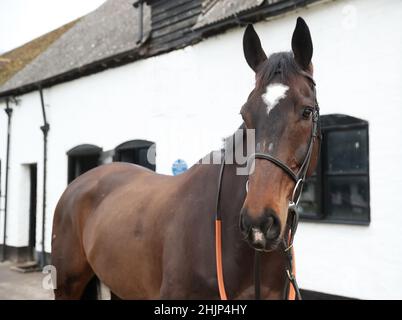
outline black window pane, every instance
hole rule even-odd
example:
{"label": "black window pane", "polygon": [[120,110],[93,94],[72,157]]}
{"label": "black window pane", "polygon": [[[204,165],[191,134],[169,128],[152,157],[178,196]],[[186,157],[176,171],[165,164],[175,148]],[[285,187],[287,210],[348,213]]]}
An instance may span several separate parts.
{"label": "black window pane", "polygon": [[319,193],[317,189],[318,188],[317,179],[312,177],[306,181],[303,190],[300,200],[299,208],[300,218],[321,218],[321,210],[319,207],[319,202],[317,198],[319,197]]}
{"label": "black window pane", "polygon": [[367,134],[367,128],[358,129],[337,131],[331,131],[327,132],[326,136],[327,150],[326,173],[346,173],[351,172],[366,173],[368,170],[368,157]]}
{"label": "black window pane", "polygon": [[124,150],[120,150],[118,154],[118,161],[132,163],[136,163],[135,154],[135,149],[128,149]]}
{"label": "black window pane", "polygon": [[69,183],[82,174],[98,166],[99,164],[99,154],[87,154],[89,155],[75,156],[69,156],[68,173],[68,181]]}
{"label": "black window pane", "polygon": [[77,159],[79,163],[80,169],[78,170],[80,170],[79,174],[82,174],[98,166],[99,156],[99,154],[95,154],[97,155],[88,155],[80,157]]}
{"label": "black window pane", "polygon": [[368,177],[328,177],[327,180],[328,193],[327,206],[327,218],[333,220],[360,221],[365,222],[369,222],[369,200]]}
{"label": "black window pane", "polygon": [[154,163],[150,163],[148,160],[148,150],[153,147],[151,146],[144,147],[125,149],[121,149],[117,151],[116,150],[115,161],[126,162],[140,165],[155,171],[156,167]]}
{"label": "black window pane", "polygon": [[144,164],[148,163],[147,155],[148,149],[149,148],[142,148],[138,150],[139,163],[144,163]]}
{"label": "black window pane", "polygon": [[[148,162],[148,152],[151,147],[145,147],[147,148],[142,148],[138,150],[138,155],[139,159],[138,163],[143,166],[148,168],[152,170],[155,170],[155,166],[152,162],[154,161],[154,159],[149,159],[151,162],[149,160]],[[151,157],[151,154],[150,155]]]}

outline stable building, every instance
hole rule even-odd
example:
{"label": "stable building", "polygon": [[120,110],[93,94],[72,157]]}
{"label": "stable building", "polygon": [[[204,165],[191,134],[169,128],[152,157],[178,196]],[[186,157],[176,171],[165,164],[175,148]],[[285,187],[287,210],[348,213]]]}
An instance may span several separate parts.
{"label": "stable building", "polygon": [[[245,24],[253,22],[267,53],[288,50],[297,17],[302,16],[309,25],[314,45],[313,62],[322,117],[323,142],[320,163],[305,188],[301,202],[301,222],[295,240],[298,282],[308,297],[343,297],[367,299],[401,298],[402,244],[398,237],[402,216],[395,211],[396,192],[402,187],[402,178],[397,174],[402,157],[400,124],[402,120],[401,67],[402,43],[397,41],[402,26],[400,1],[360,0],[309,1],[301,0],[203,0],[151,1],[109,0],[96,10],[21,47],[0,56],[0,108],[6,111],[0,113],[0,257],[17,262],[35,259],[42,264],[49,263],[53,211],[67,184],[79,175],[100,164],[121,161],[139,164],[163,174],[172,174],[172,166],[179,158],[190,166],[211,150],[221,148],[223,138],[233,133],[242,122],[239,111],[253,87],[254,75],[243,58],[242,39]],[[155,163],[149,163],[147,156],[151,150],[155,155]]]}

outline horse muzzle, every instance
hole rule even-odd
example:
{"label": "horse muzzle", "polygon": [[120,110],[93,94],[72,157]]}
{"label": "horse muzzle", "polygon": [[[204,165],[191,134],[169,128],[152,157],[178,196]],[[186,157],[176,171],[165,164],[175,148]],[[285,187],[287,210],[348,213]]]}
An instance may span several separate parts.
{"label": "horse muzzle", "polygon": [[271,209],[266,209],[262,214],[251,216],[246,208],[242,208],[240,215],[240,229],[245,239],[252,248],[262,251],[271,251],[276,249],[280,243],[281,229],[281,223],[275,211]]}

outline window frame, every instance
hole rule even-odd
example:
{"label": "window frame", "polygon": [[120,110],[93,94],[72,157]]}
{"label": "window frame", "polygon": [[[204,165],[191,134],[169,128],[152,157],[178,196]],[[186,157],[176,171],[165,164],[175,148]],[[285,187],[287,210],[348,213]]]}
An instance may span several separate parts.
{"label": "window frame", "polygon": [[[100,159],[103,149],[95,145],[89,144],[80,144],[66,152],[67,158],[67,184],[69,184],[73,181],[79,176],[88,171],[100,165]],[[92,168],[84,171],[77,175],[76,174],[76,169],[77,163],[82,162],[85,157],[90,157],[97,158],[97,165],[92,167]]]}
{"label": "window frame", "polygon": [[135,164],[140,165],[153,171],[156,172],[156,162],[154,165],[146,160],[146,165],[140,164],[140,151],[146,149],[147,151],[151,148],[155,148],[155,143],[151,141],[146,140],[142,140],[136,139],[138,140],[130,140],[120,144],[114,149],[114,153],[113,162],[126,162],[122,160],[122,155],[124,152],[128,152],[132,153],[132,159],[134,160],[127,163],[131,163]]}
{"label": "window frame", "polygon": [[[318,212],[313,216],[304,216],[300,213],[300,221],[307,222],[349,225],[357,225],[368,226],[371,222],[371,210],[370,187],[370,150],[369,125],[367,121],[359,119],[355,119],[359,121],[358,122],[346,124],[334,124],[323,127],[321,129],[323,136],[320,154],[320,160],[318,161],[315,178],[317,179],[315,191],[315,197],[317,201]],[[324,162],[328,157],[328,145],[324,136],[329,132],[334,131],[338,132],[342,131],[359,130],[366,130],[367,156],[367,170],[365,173],[359,172],[331,173],[327,174],[324,169],[325,164]],[[367,209],[367,220],[359,219],[352,217],[349,219],[336,218],[328,215],[330,209],[329,206],[329,185],[328,181],[330,176],[335,177],[363,177],[367,179],[367,189],[368,195],[367,200],[368,204]],[[302,200],[300,204],[302,207]],[[308,178],[307,183],[310,178]]]}

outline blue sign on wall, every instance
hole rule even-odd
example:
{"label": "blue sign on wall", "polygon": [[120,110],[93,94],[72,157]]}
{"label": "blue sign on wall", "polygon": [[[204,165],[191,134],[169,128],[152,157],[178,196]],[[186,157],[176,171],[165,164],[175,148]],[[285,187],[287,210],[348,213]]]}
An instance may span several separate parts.
{"label": "blue sign on wall", "polygon": [[178,175],[184,172],[188,169],[188,167],[185,161],[181,159],[178,159],[173,163],[172,168],[172,172],[174,176]]}

